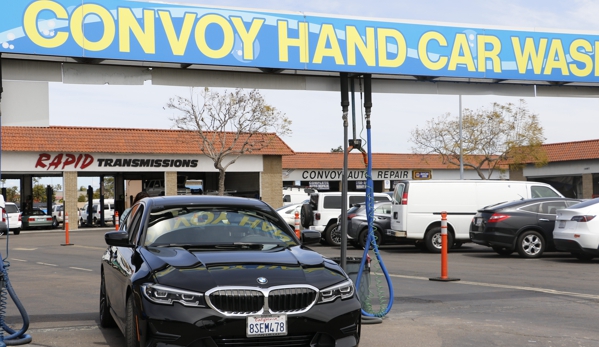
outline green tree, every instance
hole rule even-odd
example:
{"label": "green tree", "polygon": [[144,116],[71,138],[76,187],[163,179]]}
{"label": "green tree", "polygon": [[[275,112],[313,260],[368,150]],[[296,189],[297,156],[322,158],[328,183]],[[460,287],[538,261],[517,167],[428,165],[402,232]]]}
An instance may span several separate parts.
{"label": "green tree", "polygon": [[330,152],[333,153],[344,152],[344,150],[342,146],[338,146],[337,148],[331,148]]}
{"label": "green tree", "polygon": [[225,171],[238,160],[243,154],[250,154],[269,146],[270,142],[275,139],[274,135],[283,136],[291,134],[291,120],[274,107],[268,104],[258,90],[245,91],[239,88],[234,91],[225,91],[221,94],[206,87],[199,95],[195,95],[192,87],[189,98],[178,96],[169,99],[166,107],[179,112],[171,118],[175,128],[195,132],[198,136],[200,150],[213,161],[215,167],[219,172],[219,195],[223,195],[225,190]]}
{"label": "green tree", "polygon": [[87,196],[85,195],[79,195],[78,198],[78,200],[76,201],[81,202],[86,202],[87,200]]}
{"label": "green tree", "polygon": [[463,166],[473,168],[481,179],[489,179],[495,170],[499,169],[501,164],[508,164],[520,166],[526,163],[534,163],[539,166],[545,165],[547,161],[547,156],[542,146],[544,140],[543,131],[537,115],[530,112],[527,108],[524,99],[518,105],[493,103],[491,109],[484,108],[477,110],[464,109],[462,123],[462,138],[460,142],[459,133],[459,118],[453,117],[448,113],[428,122],[424,129],[417,128],[412,131],[410,141],[416,145],[412,149],[415,154],[437,154],[442,156],[445,162],[458,166],[460,165],[460,146],[462,150]]}

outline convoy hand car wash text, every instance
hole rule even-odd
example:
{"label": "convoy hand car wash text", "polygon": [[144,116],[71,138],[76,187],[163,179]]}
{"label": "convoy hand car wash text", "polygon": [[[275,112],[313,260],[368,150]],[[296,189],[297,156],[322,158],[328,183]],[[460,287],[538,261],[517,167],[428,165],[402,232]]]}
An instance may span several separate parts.
{"label": "convoy hand car wash text", "polygon": [[117,159],[107,158],[95,159],[91,154],[79,154],[61,153],[53,156],[47,153],[39,154],[35,168],[45,168],[48,170],[64,170],[65,168],[86,169],[96,162],[98,167],[155,167],[187,167],[194,168],[198,166],[198,159],[140,159],[136,158],[132,159]]}

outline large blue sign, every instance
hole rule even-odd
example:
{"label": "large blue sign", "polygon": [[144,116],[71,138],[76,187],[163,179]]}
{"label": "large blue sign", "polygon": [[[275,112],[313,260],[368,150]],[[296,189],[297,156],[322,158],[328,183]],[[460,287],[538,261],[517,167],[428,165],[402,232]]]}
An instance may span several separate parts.
{"label": "large blue sign", "polygon": [[367,73],[570,82],[599,82],[599,35],[525,31],[379,21],[286,13],[227,9],[121,0],[90,1],[83,0],[2,1],[0,5],[0,52],[38,55],[246,67]]}

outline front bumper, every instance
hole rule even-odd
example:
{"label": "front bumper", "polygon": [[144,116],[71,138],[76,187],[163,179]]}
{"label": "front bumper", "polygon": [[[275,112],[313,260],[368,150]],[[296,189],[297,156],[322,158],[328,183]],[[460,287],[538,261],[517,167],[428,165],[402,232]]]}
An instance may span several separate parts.
{"label": "front bumper", "polygon": [[338,299],[332,303],[314,305],[310,310],[303,314],[287,316],[287,336],[259,337],[246,337],[246,317],[235,317],[225,316],[209,308],[199,308],[185,307],[177,303],[171,306],[155,304],[142,297],[137,296],[141,308],[138,315],[141,341],[141,346],[158,346],[162,347],[179,346],[197,347],[246,346],[268,346],[277,347],[287,345],[312,347],[325,346],[353,347],[358,345],[360,334],[361,307],[359,302],[355,297],[344,301]]}

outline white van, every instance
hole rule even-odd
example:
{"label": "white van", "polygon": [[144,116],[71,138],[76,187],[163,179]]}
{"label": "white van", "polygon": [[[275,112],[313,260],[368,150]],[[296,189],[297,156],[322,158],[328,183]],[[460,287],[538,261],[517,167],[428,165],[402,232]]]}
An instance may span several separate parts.
{"label": "white van", "polygon": [[287,186],[289,187],[283,187],[283,207],[291,204],[295,204],[302,203],[306,200],[310,200],[310,194],[319,192],[316,189],[307,187]]}
{"label": "white van", "polygon": [[[114,224],[114,212],[115,210],[114,199],[110,198],[106,198],[104,201],[104,219],[105,223],[109,222]],[[99,224],[101,219],[100,210],[101,212],[100,203],[100,199],[93,199],[92,204],[92,225]],[[88,207],[86,203],[79,217],[79,225],[87,225],[87,209]]]}
{"label": "white van", "polygon": [[391,229],[386,231],[386,235],[413,240],[433,252],[441,252],[441,211],[447,212],[448,244],[457,247],[466,242],[470,242],[469,233],[469,226],[478,209],[491,205],[509,201],[532,198],[549,197],[564,197],[558,191],[548,184],[527,181],[469,180],[443,180],[409,181],[397,182],[393,195]]}

